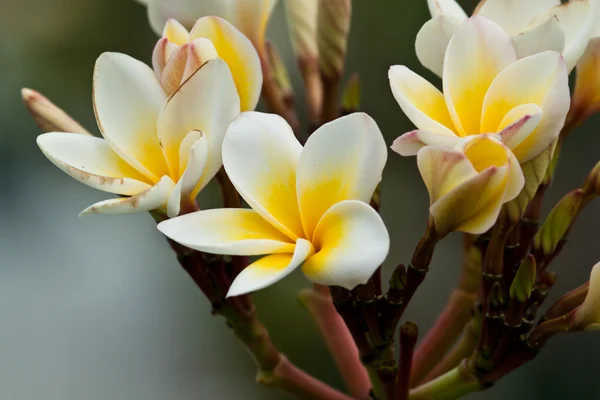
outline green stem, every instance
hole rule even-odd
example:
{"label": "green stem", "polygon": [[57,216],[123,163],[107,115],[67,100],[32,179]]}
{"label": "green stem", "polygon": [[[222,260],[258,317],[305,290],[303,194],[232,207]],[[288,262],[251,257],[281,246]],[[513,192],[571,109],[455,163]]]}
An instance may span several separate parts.
{"label": "green stem", "polygon": [[411,391],[409,399],[412,400],[453,400],[482,389],[482,385],[476,377],[469,373],[464,363],[443,375]]}

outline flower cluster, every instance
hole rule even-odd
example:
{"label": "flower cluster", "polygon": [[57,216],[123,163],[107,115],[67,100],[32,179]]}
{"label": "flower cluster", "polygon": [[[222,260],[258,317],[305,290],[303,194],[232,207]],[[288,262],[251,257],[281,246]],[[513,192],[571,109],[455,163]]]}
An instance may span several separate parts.
{"label": "flower cluster", "polygon": [[[593,268],[590,281],[562,297],[535,323],[539,309],[556,278],[547,269],[563,247],[578,214],[600,194],[600,164],[594,168],[581,187],[567,194],[540,225],[542,199],[552,180],[560,149],[571,130],[600,107],[600,0],[573,0],[562,5],[559,0],[482,0],[470,18],[455,0],[427,0],[431,16],[416,36],[415,52],[422,65],[441,77],[442,91],[402,64],[390,67],[388,77],[393,96],[416,129],[397,138],[390,149],[403,156],[414,156],[430,198],[428,226],[409,264],[396,267],[386,292],[381,284],[381,267],[390,249],[390,237],[379,212],[381,179],[388,155],[384,138],[375,120],[360,110],[358,78],[350,79],[339,103],[336,89],[342,84],[351,14],[351,0],[287,0],[286,6],[292,44],[304,83],[309,120],[308,136],[300,130],[287,68],[264,34],[276,0],[138,0],[147,6],[151,27],[161,35],[151,56],[153,68],[124,54],[104,53],[96,61],[93,92],[94,109],[102,138],[96,138],[40,94],[24,88],[23,99],[44,132],[36,142],[50,161],[81,183],[120,197],[94,204],[81,212],[112,214],[151,212],[187,272],[256,358],[262,379],[302,398],[351,399],[295,368],[271,343],[247,294],[268,287],[299,268],[315,287],[300,298],[319,323],[353,398],[410,399],[446,398],[483,389],[532,358],[556,332],[600,330],[600,263]],[[451,232],[465,232],[465,261],[461,281],[442,316],[413,354],[418,332],[415,324],[405,323],[400,330],[401,359],[398,366],[393,353],[394,333],[410,300],[428,272],[436,244]],[[196,195],[217,175],[222,191],[223,208],[200,210]],[[261,95],[272,113],[254,112]],[[569,74],[578,66],[574,93],[569,90]],[[252,263],[247,256],[261,256]],[[477,339],[463,344],[473,334]]]}

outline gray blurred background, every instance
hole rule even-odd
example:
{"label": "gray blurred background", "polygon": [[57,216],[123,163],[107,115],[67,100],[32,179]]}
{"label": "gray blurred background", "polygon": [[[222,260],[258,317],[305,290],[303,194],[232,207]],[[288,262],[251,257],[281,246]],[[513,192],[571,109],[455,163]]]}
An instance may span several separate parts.
{"label": "gray blurred background", "polygon": [[[20,102],[20,87],[36,88],[60,105],[85,126],[96,132],[91,102],[91,76],[96,57],[104,51],[124,52],[149,63],[156,37],[147,24],[145,8],[131,0],[0,0],[0,139],[0,398],[13,400],[138,399],[283,399],[287,396],[254,384],[255,369],[249,356],[220,319],[211,317],[209,304],[180,268],[149,215],[77,217],[80,210],[110,196],[82,185],[55,168],[42,155],[34,141],[39,132]],[[413,42],[419,27],[429,18],[425,0],[355,0],[347,72],[359,72],[363,82],[363,109],[377,119],[388,143],[412,127],[395,102],[388,87],[387,70],[392,64],[404,64],[438,84],[439,80],[419,65],[414,53]],[[493,390],[470,397],[474,399],[504,399],[510,396],[521,399],[597,399],[600,334],[570,334],[555,338],[535,361],[499,382]],[[269,326],[274,341],[297,365],[339,387],[343,387],[316,329],[296,301],[296,292],[309,283],[299,274],[255,295],[262,319]],[[385,274],[386,278],[395,264],[408,261],[413,248],[423,230],[427,215],[427,194],[413,159],[390,154],[383,185],[383,216],[391,232],[393,243]],[[454,235],[443,241],[435,255],[432,270],[405,315],[425,332],[445,303],[459,271],[460,235]],[[560,277],[549,301],[586,280],[592,265],[600,259],[598,232],[600,217],[597,204],[592,204],[579,220],[567,246],[554,265]],[[589,119],[566,143],[555,183],[547,197],[546,210],[567,191],[577,187],[600,156],[599,116]],[[280,3],[269,28],[269,34],[287,59],[298,95],[298,104],[302,104],[301,85],[288,45],[287,32]],[[217,206],[215,186],[200,195],[205,208]],[[472,11],[475,1],[464,1],[465,8]]]}

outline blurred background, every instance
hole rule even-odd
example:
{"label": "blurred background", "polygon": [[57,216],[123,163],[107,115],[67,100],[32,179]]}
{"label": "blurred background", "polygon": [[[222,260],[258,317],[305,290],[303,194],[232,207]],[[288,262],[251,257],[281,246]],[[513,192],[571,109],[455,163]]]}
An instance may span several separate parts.
{"label": "blurred background", "polygon": [[[286,395],[255,385],[255,368],[249,356],[220,319],[211,317],[209,304],[182,270],[149,215],[77,217],[80,210],[108,196],[76,182],[46,161],[34,142],[39,132],[20,101],[20,88],[29,86],[42,92],[91,130],[97,132],[91,104],[92,71],[96,57],[105,50],[123,52],[149,63],[156,37],[147,24],[145,8],[131,0],[0,0],[0,139],[0,399],[24,400],[129,399],[284,399]],[[378,121],[388,143],[412,127],[395,102],[388,86],[387,71],[391,64],[404,64],[439,85],[439,80],[419,65],[414,52],[414,38],[419,28],[429,17],[425,1],[357,1],[354,5],[347,71],[360,73],[363,84],[363,109]],[[535,361],[500,381],[492,390],[470,396],[474,399],[561,399],[565,398],[596,399],[600,335],[572,334],[554,338]],[[297,304],[296,292],[309,283],[299,274],[255,295],[261,317],[268,326],[275,343],[295,364],[338,387],[343,385],[311,320]],[[428,198],[413,159],[390,154],[384,177],[382,212],[394,241],[385,272],[386,278],[395,264],[407,261],[426,224]],[[547,303],[588,279],[591,266],[600,259],[599,240],[600,215],[598,205],[593,203],[578,221],[567,246],[553,265],[560,278]],[[443,306],[458,276],[460,256],[460,235],[453,235],[443,241],[435,254],[431,271],[405,315],[425,332]],[[546,199],[547,210],[566,192],[577,187],[600,157],[600,115],[590,119],[570,137],[563,152],[556,180]],[[283,53],[293,76],[302,115],[302,88],[289,45],[281,3],[270,23],[269,35]],[[200,195],[204,208],[218,206],[215,186]],[[469,12],[476,2],[462,2]]]}

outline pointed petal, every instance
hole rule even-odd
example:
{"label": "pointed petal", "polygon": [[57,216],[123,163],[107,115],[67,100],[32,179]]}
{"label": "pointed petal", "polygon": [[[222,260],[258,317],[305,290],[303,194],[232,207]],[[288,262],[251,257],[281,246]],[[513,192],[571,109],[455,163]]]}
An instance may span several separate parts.
{"label": "pointed petal", "polygon": [[448,15],[456,19],[461,22],[467,19],[467,15],[460,5],[454,0],[427,0],[430,13],[432,17],[436,17],[443,14]]}
{"label": "pointed petal", "polygon": [[396,100],[405,114],[418,129],[440,134],[451,136],[456,136],[453,132],[453,124],[451,119],[442,93],[430,83],[406,67],[401,65],[391,66],[388,75],[392,91]]}
{"label": "pointed petal", "polygon": [[197,197],[197,192],[195,189],[200,179],[205,167],[207,158],[207,142],[201,132],[197,131],[191,131],[181,143],[180,152],[180,166],[179,170],[182,174],[177,183],[168,200],[167,215],[171,219],[179,214],[181,207],[191,203]]}
{"label": "pointed petal", "polygon": [[173,51],[172,55],[168,58],[168,62],[165,65],[160,76],[160,83],[167,95],[172,95],[180,87],[190,51],[189,50],[189,44],[179,47]]}
{"label": "pointed petal", "polygon": [[37,143],[41,150],[48,159],[59,168],[77,180],[93,188],[116,194],[127,195],[132,195],[142,192],[150,187],[149,181],[130,166],[113,151],[106,141],[91,136],[74,133],[59,133],[53,132],[38,136]]}
{"label": "pointed petal", "polygon": [[167,49],[170,45],[174,45],[166,38],[162,38],[158,40],[158,41],[153,50],[152,57],[152,63],[153,69],[158,79],[160,80],[165,67],[169,57],[167,54]]}
{"label": "pointed petal", "polygon": [[441,77],[443,73],[443,69],[444,59],[449,42],[452,36],[460,25],[460,21],[448,15],[443,14],[426,22],[417,34],[415,44],[416,54],[421,64],[436,74]]}
{"label": "pointed petal", "polygon": [[[214,176],[222,166],[221,149],[226,129],[239,113],[239,100],[228,67],[220,58],[206,62],[195,74],[190,77],[168,101],[159,118],[158,125],[158,134],[165,156],[169,163],[169,167],[174,171],[178,169],[180,145],[188,133],[193,130],[201,131],[206,138],[208,155],[205,169],[197,190],[201,190]],[[178,171],[173,175],[180,175]]]}
{"label": "pointed petal", "polygon": [[228,292],[227,297],[237,296],[259,290],[273,284],[287,276],[303,263],[305,259],[311,255],[314,251],[312,245],[306,240],[302,239],[298,239],[292,254],[275,254],[269,255],[258,260],[245,268],[235,279]]}
{"label": "pointed petal", "polygon": [[571,323],[577,329],[581,329],[585,331],[593,331],[600,330],[600,263],[597,263],[592,269],[590,275],[588,292],[582,304],[576,310]]}
{"label": "pointed petal", "polygon": [[301,217],[305,235],[310,239],[317,224],[325,212],[335,204],[344,200],[360,200],[368,203],[382,177],[382,172],[387,159],[387,148],[379,128],[373,119],[364,113],[354,113],[325,124],[312,134],[308,140],[300,157],[297,175],[297,191]]}
{"label": "pointed petal", "polygon": [[443,91],[447,106],[455,126],[461,136],[486,132],[480,130],[481,112],[485,95],[494,78],[507,66],[516,61],[516,52],[511,38],[500,26],[488,19],[476,16],[471,18],[460,26],[450,41],[445,59],[443,77]]}
{"label": "pointed petal", "polygon": [[185,44],[189,41],[189,33],[187,29],[179,22],[175,19],[169,19],[166,23],[161,37],[169,39],[168,40],[178,46],[181,46]]}
{"label": "pointed petal", "polygon": [[199,17],[209,15],[213,15],[228,19],[232,16],[232,0],[204,0],[200,1],[180,0],[160,1],[150,0],[148,6],[148,12],[151,28],[160,36],[168,19],[174,19],[180,22],[184,27],[191,28]]}
{"label": "pointed petal", "polygon": [[166,101],[166,97],[152,69],[143,63],[123,54],[115,53],[104,53],[98,59],[95,66],[93,87],[94,97],[94,107],[98,124],[103,136],[111,146],[125,161],[150,179],[156,181],[168,172],[159,143],[156,130],[156,123],[160,111]]}
{"label": "pointed petal", "polygon": [[284,235],[265,220],[255,211],[247,209],[212,209],[192,213],[177,217],[160,223],[157,228],[169,238],[187,247],[208,253],[230,255],[258,255],[272,253],[293,253],[294,242]]}
{"label": "pointed petal", "polygon": [[482,0],[476,9],[475,14],[491,19],[500,25],[511,35],[516,35],[526,30],[530,22],[535,18],[542,14],[546,13],[550,8],[560,4],[560,0]]}
{"label": "pointed petal", "polygon": [[535,130],[515,148],[511,148],[521,163],[531,159],[547,148],[558,135],[563,126],[570,104],[570,99],[567,70],[560,54],[556,52],[549,51],[524,58],[511,65],[499,74],[492,84],[485,98],[481,126],[482,132],[497,132],[506,115],[514,108],[523,104],[535,104],[542,109],[543,114]]}
{"label": "pointed petal", "polygon": [[313,240],[313,244],[317,250],[316,254],[306,260],[302,268],[305,275],[314,283],[331,286],[340,286],[350,290],[360,284],[366,283],[376,270],[384,261],[389,251],[390,239],[386,228],[380,216],[374,209],[364,202],[353,200],[347,200],[334,205],[323,216],[316,228]]}
{"label": "pointed petal", "polygon": [[529,30],[523,32],[513,37],[513,39],[519,59],[538,53],[550,50],[556,51],[562,53],[565,46],[565,33],[560,23],[556,17],[551,17],[541,24]]}
{"label": "pointed petal", "polygon": [[296,191],[296,173],[302,147],[295,137],[291,128],[284,119],[277,115],[254,112],[244,112],[229,127],[223,145],[223,160],[225,169],[232,182],[245,201],[264,218],[293,240],[303,235]]}
{"label": "pointed petal", "polygon": [[392,150],[403,156],[415,156],[421,148],[427,145],[435,145],[450,148],[454,147],[461,139],[457,136],[442,135],[420,130],[416,130],[404,134],[396,139],[393,143],[391,147]]}
{"label": "pointed petal", "polygon": [[500,124],[498,129],[502,142],[508,147],[512,149],[517,147],[520,143],[528,137],[538,125],[542,117],[543,113],[542,109],[538,106],[534,104],[523,104],[517,106],[508,112]]}
{"label": "pointed petal", "polygon": [[259,57],[251,41],[231,24],[225,20],[217,17],[209,16],[201,18],[197,21],[190,35],[190,39],[207,38],[211,40],[220,58],[224,60],[230,68],[240,99],[240,106],[242,111],[250,111],[255,109],[259,98],[262,86],[262,72]]}
{"label": "pointed petal", "polygon": [[99,202],[87,208],[80,213],[80,216],[91,214],[111,214],[118,215],[139,213],[153,210],[162,209],[166,206],[168,198],[175,185],[171,178],[167,176],[163,176],[155,185],[131,197],[112,199]]}

